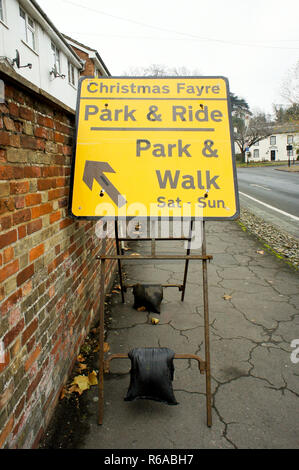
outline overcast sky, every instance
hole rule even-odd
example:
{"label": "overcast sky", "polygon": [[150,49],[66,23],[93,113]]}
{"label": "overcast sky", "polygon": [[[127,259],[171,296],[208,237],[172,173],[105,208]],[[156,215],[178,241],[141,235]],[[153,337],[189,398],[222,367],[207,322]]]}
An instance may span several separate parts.
{"label": "overcast sky", "polygon": [[100,0],[37,0],[41,7],[60,31],[98,51],[112,75],[119,76],[135,67],[146,67],[152,64],[160,64],[166,67],[185,67],[189,70],[208,76],[227,76],[231,91],[241,97],[245,98],[253,111],[257,109],[272,114],[272,105],[285,102],[281,96],[281,85],[289,70],[299,59],[299,0],[215,0],[211,1],[197,0],[110,0],[105,2]]}

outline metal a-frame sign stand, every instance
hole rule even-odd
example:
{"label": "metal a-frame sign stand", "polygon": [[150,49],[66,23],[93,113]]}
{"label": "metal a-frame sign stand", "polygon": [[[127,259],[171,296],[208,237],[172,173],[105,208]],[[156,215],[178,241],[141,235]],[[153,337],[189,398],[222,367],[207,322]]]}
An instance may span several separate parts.
{"label": "metal a-frame sign stand", "polygon": [[[226,77],[82,77],[79,83],[76,116],[76,135],[72,165],[70,200],[70,216],[80,219],[97,220],[103,217],[115,221],[116,254],[106,253],[106,237],[102,241],[102,254],[97,257],[101,265],[100,293],[99,368],[99,424],[103,423],[104,395],[104,372],[109,372],[110,360],[129,357],[123,354],[104,355],[104,317],[105,267],[108,260],[117,260],[123,302],[127,287],[123,281],[121,262],[139,260],[179,260],[186,261],[182,285],[166,285],[162,287],[178,287],[184,301],[189,261],[202,261],[205,357],[175,353],[175,359],[194,359],[198,361],[200,372],[206,376],[206,401],[207,425],[212,426],[208,289],[207,262],[213,258],[206,253],[206,240],[205,225],[207,220],[233,220],[239,216],[239,206],[235,163],[229,86]],[[165,220],[164,208],[183,208],[182,214],[171,216],[183,220],[202,221],[202,244],[201,255],[191,254],[190,241],[185,255],[170,255],[156,254],[155,241],[183,240],[183,238],[151,238],[151,255],[131,256],[123,253],[119,242],[126,240],[118,235],[118,220],[137,217],[153,220],[157,217]],[[136,203],[144,208],[145,212],[136,214]],[[183,214],[186,207],[188,214]]]}
{"label": "metal a-frame sign stand", "polygon": [[[207,426],[212,427],[211,396],[210,350],[209,329],[208,279],[207,272],[207,262],[214,258],[206,253],[205,221],[202,221],[202,251],[201,255],[194,255],[190,254],[190,245],[192,229],[192,221],[190,227],[190,233],[189,238],[138,238],[138,241],[151,241],[151,254],[134,256],[123,254],[120,245],[120,241],[128,241],[133,239],[127,238],[120,238],[118,235],[118,223],[116,220],[115,225],[115,237],[117,254],[113,255],[106,253],[106,236],[103,240],[102,254],[96,258],[101,261],[101,274],[100,290],[101,294],[100,303],[99,351],[99,393],[98,424],[103,424],[104,406],[104,373],[108,373],[110,369],[110,361],[114,359],[128,358],[128,354],[110,354],[106,360],[104,354],[104,315],[105,305],[104,301],[105,283],[105,265],[107,260],[117,260],[122,299],[124,303],[124,294],[128,288],[134,286],[124,285],[122,273],[121,261],[152,260],[185,260],[185,267],[184,271],[183,284],[179,285],[171,284],[161,286],[164,287],[176,287],[182,292],[181,301],[184,300],[189,261],[194,260],[202,260],[202,266],[203,293],[204,313],[204,329],[205,359],[193,354],[175,354],[174,359],[194,359],[198,361],[198,366],[201,374],[205,374],[206,380],[206,406]],[[156,254],[155,245],[155,241],[177,241],[180,240],[188,240],[188,246],[186,255],[166,255]]]}

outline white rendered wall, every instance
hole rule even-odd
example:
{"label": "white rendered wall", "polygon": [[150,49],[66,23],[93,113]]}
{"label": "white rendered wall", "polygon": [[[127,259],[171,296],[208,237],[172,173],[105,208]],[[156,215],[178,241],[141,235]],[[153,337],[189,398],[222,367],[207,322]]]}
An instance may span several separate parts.
{"label": "white rendered wall", "polygon": [[[4,23],[0,22],[0,56],[12,59],[16,57],[16,48],[19,52],[21,65],[32,64],[32,69],[26,68],[18,68],[14,65],[14,70],[29,81],[73,109],[77,108],[76,107],[77,87],[80,64],[76,57],[72,54],[50,26],[28,0],[19,1],[15,0],[3,0],[5,8],[5,16]],[[31,49],[22,39],[21,28],[22,24],[19,12],[19,5],[34,20],[35,24],[36,50]],[[53,56],[51,48],[51,40],[53,40],[60,51],[61,69],[61,74],[65,74],[65,79],[55,77],[49,74],[53,66]],[[68,60],[70,60],[75,68],[75,87],[68,82]]]}

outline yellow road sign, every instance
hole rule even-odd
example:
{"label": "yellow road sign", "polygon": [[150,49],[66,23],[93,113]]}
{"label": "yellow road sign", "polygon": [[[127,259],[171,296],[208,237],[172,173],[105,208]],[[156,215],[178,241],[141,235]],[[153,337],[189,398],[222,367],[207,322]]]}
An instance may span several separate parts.
{"label": "yellow road sign", "polygon": [[206,220],[233,219],[239,215],[239,207],[233,146],[228,81],[222,77],[165,77],[161,78],[131,77],[115,78],[81,78],[78,94],[76,142],[73,161],[70,206],[72,215],[79,218],[122,217],[185,217],[202,218]]}

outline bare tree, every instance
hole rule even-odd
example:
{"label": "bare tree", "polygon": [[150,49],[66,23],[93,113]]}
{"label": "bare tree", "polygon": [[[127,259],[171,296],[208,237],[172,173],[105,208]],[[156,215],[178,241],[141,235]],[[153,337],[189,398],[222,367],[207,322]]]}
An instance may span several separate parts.
{"label": "bare tree", "polygon": [[152,64],[146,67],[131,67],[128,71],[124,72],[123,76],[145,76],[152,77],[175,76],[200,76],[201,74],[197,69],[191,70],[184,66],[174,67],[168,67],[164,65],[160,64]]}
{"label": "bare tree", "polygon": [[245,161],[245,155],[246,149],[272,134],[273,130],[272,124],[267,119],[266,115],[262,113],[254,115],[250,118],[244,119],[240,117],[234,117],[234,140],[240,150],[242,157],[242,161]]}
{"label": "bare tree", "polygon": [[299,104],[299,61],[297,61],[297,63],[289,70],[287,75],[282,84],[281,90],[281,94],[283,98],[287,100],[291,105],[295,104]]}
{"label": "bare tree", "polygon": [[298,123],[299,121],[299,101],[298,103],[294,103],[290,106],[277,105],[273,105],[273,107],[275,115],[275,119],[276,123],[280,124],[291,123]]}

